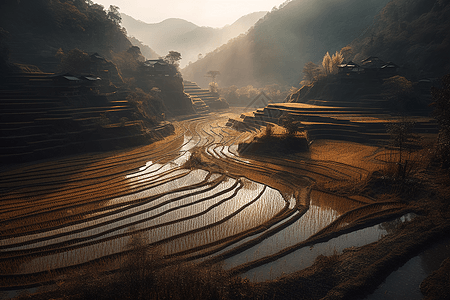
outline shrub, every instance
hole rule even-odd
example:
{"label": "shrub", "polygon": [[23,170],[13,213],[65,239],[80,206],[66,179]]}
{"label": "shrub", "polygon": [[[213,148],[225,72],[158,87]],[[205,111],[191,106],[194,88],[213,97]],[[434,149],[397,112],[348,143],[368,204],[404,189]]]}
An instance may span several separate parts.
{"label": "shrub", "polygon": [[56,56],[60,61],[58,68],[58,72],[65,73],[80,74],[84,72],[89,72],[90,68],[91,61],[89,55],[85,52],[78,49],[72,49],[65,54],[61,48],[57,51]]}
{"label": "shrub", "polygon": [[264,137],[268,138],[273,136],[274,126],[274,125],[269,123],[269,124],[266,125],[265,130]]}
{"label": "shrub", "polygon": [[110,125],[110,120],[106,115],[106,113],[101,113],[100,115],[100,119],[98,120],[98,124],[103,127],[108,125],[109,123]]}
{"label": "shrub", "polygon": [[119,121],[120,123],[120,127],[125,127],[126,123],[128,120],[128,118],[126,117],[122,117],[122,119],[121,117]]}
{"label": "shrub", "polygon": [[251,295],[252,291],[247,280],[231,276],[218,265],[201,265],[193,263],[186,263],[172,264],[159,253],[155,248],[148,245],[148,241],[141,234],[133,234],[131,238],[128,247],[131,251],[124,260],[119,271],[112,274],[101,272],[95,267],[87,268],[80,272],[74,277],[68,279],[61,285],[59,289],[51,294],[43,294],[36,299],[43,299],[47,297],[69,299],[154,299],[162,300],[167,299],[174,300],[205,299],[252,299]]}
{"label": "shrub", "polygon": [[295,121],[293,117],[289,114],[284,114],[278,119],[278,123],[285,128],[288,137],[289,136],[294,136],[299,132],[303,131],[304,127],[300,121]]}
{"label": "shrub", "polygon": [[392,123],[386,125],[386,129],[389,134],[391,138],[391,146],[398,149],[398,159],[396,165],[397,170],[394,175],[395,177],[404,179],[411,170],[408,171],[409,163],[407,159],[405,159],[405,149],[410,153],[412,149],[412,142],[418,138],[412,134],[412,130],[415,124],[415,123],[411,121],[405,117],[403,117],[400,122]]}

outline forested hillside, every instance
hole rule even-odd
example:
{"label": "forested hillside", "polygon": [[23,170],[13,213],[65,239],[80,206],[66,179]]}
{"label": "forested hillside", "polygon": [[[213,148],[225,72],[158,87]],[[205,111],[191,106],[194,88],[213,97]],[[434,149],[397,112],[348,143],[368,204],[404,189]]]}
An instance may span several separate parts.
{"label": "forested hillside", "polygon": [[449,56],[450,46],[450,1],[446,0],[393,0],[386,6],[376,18],[374,24],[361,38],[354,40],[351,44],[355,62],[370,56],[378,56],[383,59],[392,61],[401,66],[403,70],[410,76],[418,78],[429,77],[440,77],[450,72],[450,60]]}
{"label": "forested hillside", "polygon": [[305,63],[310,61],[319,62],[327,51],[332,52],[337,51],[362,34],[373,22],[373,17],[390,1],[386,0],[370,0],[366,1],[352,0],[296,0],[290,2],[266,15],[263,19],[259,20],[255,26],[247,35],[231,41],[227,44],[207,55],[201,60],[183,69],[183,74],[186,78],[204,85],[208,84],[203,75],[209,70],[218,70],[222,74],[219,78],[219,85],[226,86],[232,85],[243,86],[250,84],[263,85],[274,83],[290,85],[296,85],[301,79],[301,72]]}
{"label": "forested hillside", "polygon": [[[121,19],[118,7],[111,6],[107,9],[88,0],[6,0],[0,2],[0,98],[2,106],[0,113],[1,132],[0,137],[0,164],[92,151],[102,151],[145,144],[172,132],[173,126],[165,120],[165,116],[193,113],[192,104],[189,97],[184,93],[182,79],[177,66],[177,53],[172,57],[166,56],[166,61],[157,61],[158,65],[146,64],[140,48],[132,45],[120,23]],[[151,49],[142,45],[139,41],[132,41],[143,48],[145,55],[155,57]],[[31,140],[27,137],[31,134],[35,137]]]}
{"label": "forested hillside", "polygon": [[133,45],[139,47],[143,56],[147,59],[157,59],[162,56],[157,53],[147,45],[143,44],[142,41],[141,41],[134,37],[130,37],[130,35],[128,38]]}
{"label": "forested hillside", "polygon": [[79,0],[58,0],[54,1],[42,0],[2,0],[0,4],[0,26],[4,32],[4,42],[9,49],[9,61],[36,65],[44,71],[55,71],[58,62],[54,57],[59,48],[66,50],[77,48],[87,52],[97,52],[107,58],[111,58],[111,51],[118,52],[126,50],[132,46],[118,24],[120,16],[117,11],[110,11],[97,4],[89,4],[89,1]]}
{"label": "forested hillside", "polygon": [[[160,56],[136,39],[129,40],[126,35],[126,31],[121,25],[121,18],[118,7],[112,6],[105,8],[88,0],[6,0],[1,2],[0,17],[0,30],[2,54],[3,58],[11,64],[17,63],[34,65],[44,72],[69,72],[75,75],[85,75],[93,72],[93,67],[88,57],[93,55],[101,60],[107,59],[108,71],[92,75],[103,77],[103,80],[111,80],[118,88],[132,90],[136,88],[148,93],[154,88],[162,92],[156,97],[164,101],[169,112],[181,109],[178,100],[184,103],[182,79],[177,72],[175,65],[167,66],[167,72],[177,76],[172,76],[157,78],[143,74],[143,54],[148,58],[155,58]],[[132,46],[139,45],[142,49]],[[159,115],[161,111],[153,112]],[[99,56],[93,54],[97,52]]]}

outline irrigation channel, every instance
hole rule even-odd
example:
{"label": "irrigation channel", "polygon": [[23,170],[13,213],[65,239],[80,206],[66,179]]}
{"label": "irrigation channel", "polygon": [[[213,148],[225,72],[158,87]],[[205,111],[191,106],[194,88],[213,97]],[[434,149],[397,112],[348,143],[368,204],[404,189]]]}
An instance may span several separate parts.
{"label": "irrigation channel", "polygon": [[12,167],[2,172],[0,182],[1,199],[0,208],[0,290],[9,291],[34,288],[43,284],[55,283],[67,273],[89,266],[105,265],[112,270],[117,269],[130,250],[130,242],[136,234],[171,263],[194,261],[205,264],[221,264],[224,269],[256,281],[270,279],[311,266],[318,254],[328,255],[376,241],[388,232],[380,221],[375,221],[379,215],[397,218],[406,214],[403,204],[395,202],[376,203],[364,198],[353,199],[311,190],[310,186],[314,181],[343,180],[362,177],[366,170],[335,162],[311,160],[304,156],[260,157],[248,155],[240,156],[237,152],[238,143],[251,139],[258,130],[237,131],[225,125],[231,112],[224,111],[190,119],[175,121],[176,134],[147,146],[101,154],[74,156]]}

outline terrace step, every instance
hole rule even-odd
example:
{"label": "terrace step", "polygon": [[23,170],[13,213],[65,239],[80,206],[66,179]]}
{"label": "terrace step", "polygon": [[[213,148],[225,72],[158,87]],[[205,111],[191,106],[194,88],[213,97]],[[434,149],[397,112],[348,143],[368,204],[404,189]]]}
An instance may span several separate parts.
{"label": "terrace step", "polygon": [[2,132],[2,136],[5,137],[14,136],[18,136],[30,134],[36,134],[40,133],[45,132],[52,126],[48,124],[42,125],[35,125],[34,122],[29,122],[29,123],[22,125],[15,123],[11,126],[7,126],[11,124],[9,123],[5,124],[5,123],[0,124],[0,127]]}
{"label": "terrace step", "polygon": [[1,136],[0,139],[0,143],[1,145],[14,146],[25,146],[29,144],[31,142],[36,142],[41,140],[47,138],[48,135],[45,133],[36,133],[38,134],[21,135]]}
{"label": "terrace step", "polygon": [[35,110],[33,111],[42,110],[47,110],[53,108],[58,104],[60,104],[58,102],[38,101],[30,102],[20,101],[17,101],[13,102],[0,102],[0,109],[2,113],[19,111]]}
{"label": "terrace step", "polygon": [[[390,137],[386,130],[386,124],[393,121],[387,121],[393,118],[380,109],[356,107],[327,106],[323,106],[300,103],[287,103],[283,104],[270,104],[263,109],[258,109],[252,113],[242,114],[239,121],[254,126],[264,126],[270,123],[277,123],[279,117],[286,113],[293,117],[294,120],[300,121],[306,126],[310,139],[335,139],[352,141],[375,144],[385,143]],[[424,119],[417,121],[413,130],[416,133],[428,133],[435,134],[439,131],[436,122]]]}
{"label": "terrace step", "polygon": [[20,112],[2,112],[0,115],[0,123],[9,123],[22,122],[26,122],[35,120],[35,119],[43,116],[47,112],[43,111],[24,111]]}
{"label": "terrace step", "polygon": [[32,152],[32,149],[27,145],[24,145],[20,146],[4,146],[0,147],[0,155],[6,155],[4,156],[13,155],[17,156]]}
{"label": "terrace step", "polygon": [[114,105],[123,105],[128,107],[129,104],[128,100],[110,100],[109,102]]}
{"label": "terrace step", "polygon": [[[208,105],[208,111],[212,108],[223,108],[223,106],[228,104],[222,102],[217,94],[205,89],[201,89],[196,83],[188,81],[184,81],[183,83],[184,85],[184,89],[185,93],[189,95],[191,99],[196,98],[200,99],[204,102],[207,107]],[[197,112],[204,111],[206,110],[204,109],[198,108],[200,109],[196,109]],[[195,101],[193,101],[194,106],[195,105]]]}
{"label": "terrace step", "polygon": [[[140,134],[142,125],[134,122],[116,123],[123,117],[130,118],[133,110],[126,98],[129,93],[124,91],[100,95],[85,95],[78,86],[66,86],[70,95],[60,96],[56,90],[54,80],[48,76],[54,74],[27,74],[27,75],[8,76],[5,86],[11,87],[0,91],[0,123],[1,127],[0,140],[0,157],[1,163],[21,162],[55,155],[73,153],[75,145],[81,151],[88,149],[96,150],[105,148],[98,145],[93,148],[90,144],[95,140],[107,137],[126,140],[131,144],[136,143],[132,138],[137,138],[137,144],[146,142]],[[107,128],[98,125],[102,114],[106,114],[109,119],[117,124],[112,124]],[[197,105],[198,110],[209,112],[208,107],[203,101]],[[108,146],[110,150],[115,148],[112,141]]]}
{"label": "terrace step", "polygon": [[36,151],[41,151],[41,149],[45,149],[55,147],[61,146],[66,144],[67,140],[68,139],[44,139],[46,140],[41,140],[29,142],[27,143],[34,149],[36,149]]}
{"label": "terrace step", "polygon": [[2,134],[3,134],[5,129],[8,130],[12,130],[21,128],[29,126],[33,126],[34,122],[32,121],[21,121],[5,122],[1,122],[0,120],[0,127],[2,130]]}

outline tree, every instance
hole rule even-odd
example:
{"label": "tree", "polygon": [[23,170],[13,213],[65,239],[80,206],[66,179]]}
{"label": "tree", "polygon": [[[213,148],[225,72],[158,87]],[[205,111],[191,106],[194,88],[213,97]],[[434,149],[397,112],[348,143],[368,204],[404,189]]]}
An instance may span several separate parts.
{"label": "tree", "polygon": [[344,60],[348,60],[353,52],[352,47],[350,46],[346,46],[344,47],[340,50],[340,54],[342,55]]}
{"label": "tree", "polygon": [[67,73],[80,74],[85,72],[88,73],[90,68],[91,61],[89,55],[83,51],[77,49],[73,49],[66,53],[65,54],[61,48],[57,52],[55,56],[60,60],[58,67],[58,71],[63,73]]}
{"label": "tree", "polygon": [[385,79],[382,86],[383,90],[382,94],[385,99],[390,101],[390,105],[394,110],[402,111],[410,109],[414,106],[413,103],[409,103],[414,99],[413,91],[413,87],[411,82],[404,77],[399,75],[398,75]]}
{"label": "tree", "polygon": [[327,52],[324,57],[322,61],[322,65],[325,73],[325,75],[331,74],[332,70],[332,59],[329,53],[330,52]]}
{"label": "tree", "polygon": [[342,53],[336,51],[335,55],[334,53],[331,59],[332,60],[332,64],[331,71],[333,73],[337,73],[338,69],[338,66],[341,65],[344,59],[344,57]]}
{"label": "tree", "polygon": [[391,145],[399,150],[399,158],[397,163],[398,167],[397,173],[397,177],[402,177],[403,180],[406,175],[407,161],[403,164],[403,154],[408,143],[414,136],[412,133],[412,130],[415,124],[415,123],[409,120],[405,116],[399,122],[391,123],[386,125],[386,129],[391,138]]}
{"label": "tree", "polygon": [[182,60],[181,59],[181,54],[179,52],[175,51],[169,51],[169,55],[168,53],[164,58],[165,61],[172,65],[178,66],[178,61]]}
{"label": "tree", "polygon": [[412,92],[412,85],[411,81],[410,81],[404,77],[399,75],[398,75],[391,77],[384,80],[383,87],[385,93],[390,95],[394,98],[398,98],[405,94],[408,94]]}
{"label": "tree", "polygon": [[238,89],[237,86],[233,85],[228,87],[219,89],[220,96],[226,99],[227,102],[230,103],[234,104],[239,102],[239,96],[237,92]]}
{"label": "tree", "polygon": [[279,125],[283,126],[284,127],[286,131],[288,136],[295,136],[296,133],[301,131],[303,130],[303,126],[301,122],[299,121],[295,121],[293,117],[289,114],[285,112],[278,120]]}
{"label": "tree", "polygon": [[325,75],[333,74],[337,73],[338,69],[338,66],[343,63],[344,58],[343,54],[340,52],[336,51],[336,53],[331,56],[330,56],[329,52],[326,53],[322,61],[322,65],[325,73]]}
{"label": "tree", "polygon": [[130,79],[136,76],[135,72],[138,70],[139,65],[139,61],[144,60],[142,56],[138,47],[132,45],[128,50],[119,52],[117,53],[113,53],[113,60],[119,69],[123,77]]}
{"label": "tree", "polygon": [[127,53],[131,54],[135,60],[140,61],[144,61],[145,59],[142,54],[140,48],[137,46],[131,46],[127,51]]}
{"label": "tree", "polygon": [[110,5],[107,15],[109,19],[113,21],[117,25],[121,23],[122,19],[119,11],[119,7],[114,5]]}
{"label": "tree", "polygon": [[391,123],[386,125],[387,131],[391,137],[391,142],[392,146],[399,148],[399,163],[402,163],[403,155],[403,151],[407,142],[409,141],[412,136],[411,131],[415,124],[414,122],[408,120],[404,116],[400,122]]}
{"label": "tree", "polygon": [[256,88],[255,88],[251,85],[247,85],[249,86],[242,87],[236,90],[237,93],[239,97],[239,102],[242,103],[246,103],[252,100],[258,95],[260,91]]}
{"label": "tree", "polygon": [[275,126],[273,124],[269,123],[267,123],[263,137],[268,138],[272,137],[274,133],[274,128]]}
{"label": "tree", "polygon": [[209,84],[209,88],[211,93],[218,93],[219,89],[218,88],[218,84],[214,82],[210,82]]}
{"label": "tree", "polygon": [[304,67],[302,73],[303,71],[304,76],[303,78],[306,84],[305,85],[313,82],[317,80],[320,74],[320,69],[318,65],[312,62],[308,62]]}
{"label": "tree", "polygon": [[211,70],[206,73],[206,77],[208,77],[212,78],[212,82],[216,83],[215,82],[215,80],[218,75],[220,75],[220,71],[213,71]]}

